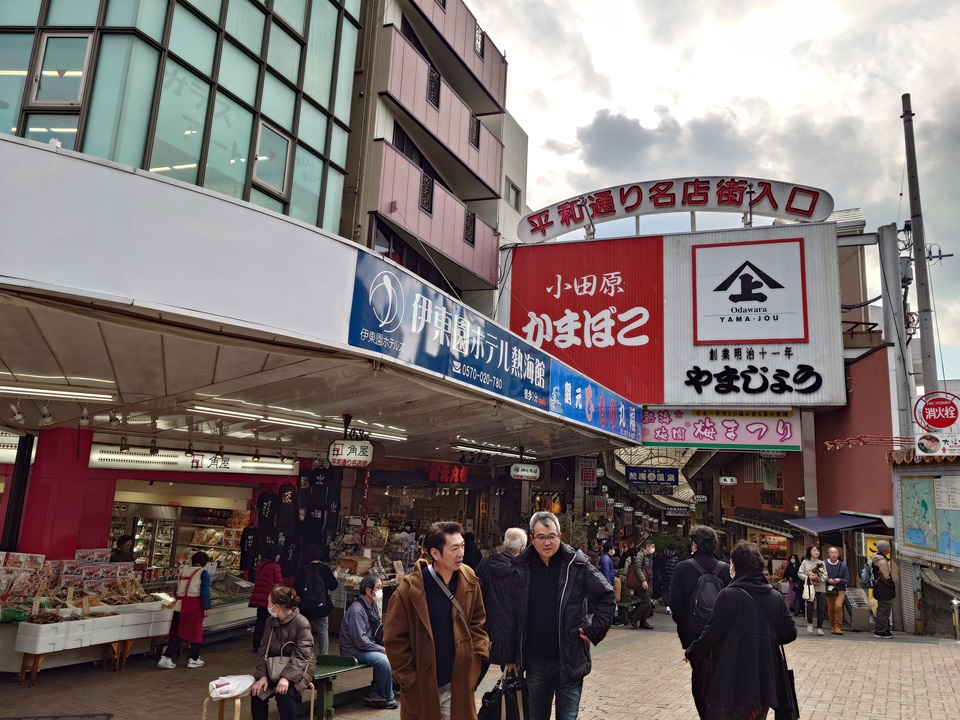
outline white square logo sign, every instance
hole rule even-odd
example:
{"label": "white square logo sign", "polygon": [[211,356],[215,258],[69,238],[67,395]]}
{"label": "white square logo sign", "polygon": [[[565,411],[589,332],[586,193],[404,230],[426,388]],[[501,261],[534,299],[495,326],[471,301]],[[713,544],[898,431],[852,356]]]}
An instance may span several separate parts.
{"label": "white square logo sign", "polygon": [[692,246],[694,344],[712,344],[766,342],[809,342],[808,328],[803,238],[792,239]]}

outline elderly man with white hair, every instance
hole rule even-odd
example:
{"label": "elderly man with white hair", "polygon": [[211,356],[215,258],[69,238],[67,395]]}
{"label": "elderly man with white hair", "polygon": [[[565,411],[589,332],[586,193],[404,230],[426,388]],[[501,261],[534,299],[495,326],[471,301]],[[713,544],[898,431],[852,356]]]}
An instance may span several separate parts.
{"label": "elderly man with white hair", "polygon": [[490,659],[482,666],[477,685],[481,682],[491,663],[498,663],[502,670],[505,665],[506,644],[510,638],[505,633],[510,624],[506,619],[506,614],[511,612],[510,604],[514,595],[514,584],[516,577],[516,570],[511,560],[525,549],[527,542],[527,534],[524,529],[514,527],[506,529],[503,545],[500,550],[485,557],[479,564],[476,570],[480,583],[486,614],[485,630],[491,640]]}

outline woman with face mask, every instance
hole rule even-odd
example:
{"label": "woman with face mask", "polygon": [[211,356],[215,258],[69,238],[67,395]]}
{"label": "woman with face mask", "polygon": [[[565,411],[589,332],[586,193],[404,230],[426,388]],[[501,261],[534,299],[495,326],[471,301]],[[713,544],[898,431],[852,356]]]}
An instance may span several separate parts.
{"label": "woman with face mask", "polygon": [[783,580],[789,582],[791,590],[788,597],[788,605],[791,609],[793,616],[802,616],[804,611],[802,594],[803,584],[799,577],[800,560],[796,554],[791,554],[784,569]]}
{"label": "woman with face mask", "polygon": [[346,608],[341,625],[339,639],[340,655],[353,657],[373,668],[373,684],[376,689],[364,698],[366,703],[374,707],[392,709],[399,706],[394,698],[390,664],[383,645],[383,630],[382,619],[379,607],[382,603],[382,580],[367,574],[359,583],[359,597]]}
{"label": "woman with face mask", "polygon": [[[254,720],[267,720],[269,712],[269,697],[275,697],[281,720],[295,720],[297,707],[304,692],[313,679],[316,663],[310,621],[298,612],[299,597],[293,589],[277,585],[271,591],[267,608],[270,617],[266,621],[264,638],[259,649],[254,675],[256,680],[251,689],[251,712]],[[282,668],[270,668],[279,657],[290,658]]]}

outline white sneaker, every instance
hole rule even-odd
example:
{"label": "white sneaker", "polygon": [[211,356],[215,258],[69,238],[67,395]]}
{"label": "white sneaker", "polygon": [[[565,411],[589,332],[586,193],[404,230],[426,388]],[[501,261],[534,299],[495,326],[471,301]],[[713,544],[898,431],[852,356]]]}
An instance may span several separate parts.
{"label": "white sneaker", "polygon": [[814,627],[812,623],[808,623],[807,626],[807,631],[810,635],[814,633]]}
{"label": "white sneaker", "polygon": [[193,669],[203,667],[205,663],[203,660],[198,658],[197,660],[191,659],[189,660],[187,666],[188,669]]}
{"label": "white sneaker", "polygon": [[672,615],[672,612],[669,606],[667,606],[666,609],[666,614],[671,615]]}
{"label": "white sneaker", "polygon": [[159,669],[175,669],[176,665],[172,659],[166,656],[162,656],[157,665]]}
{"label": "white sneaker", "polygon": [[817,635],[819,636],[823,636],[824,634],[822,629],[820,628],[818,628],[816,632]]}

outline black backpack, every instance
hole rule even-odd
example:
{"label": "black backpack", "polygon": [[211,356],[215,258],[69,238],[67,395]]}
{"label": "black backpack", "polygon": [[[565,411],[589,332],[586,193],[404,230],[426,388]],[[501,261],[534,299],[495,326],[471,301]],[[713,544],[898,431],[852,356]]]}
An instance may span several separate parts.
{"label": "black backpack", "polygon": [[719,576],[727,567],[727,563],[717,562],[712,571],[707,571],[695,558],[691,558],[693,562],[700,571],[700,576],[697,581],[691,601],[689,626],[697,637],[701,634],[712,614],[717,597],[724,587],[724,583]]}
{"label": "black backpack", "polygon": [[325,609],[328,602],[328,593],[323,578],[323,573],[322,563],[318,562],[309,565],[305,575],[303,586],[301,590],[301,610],[308,615]]}

